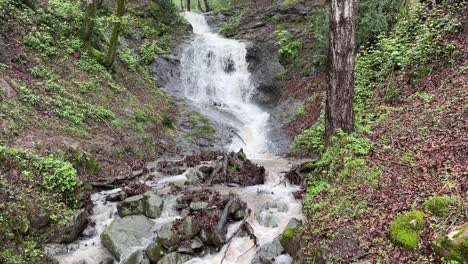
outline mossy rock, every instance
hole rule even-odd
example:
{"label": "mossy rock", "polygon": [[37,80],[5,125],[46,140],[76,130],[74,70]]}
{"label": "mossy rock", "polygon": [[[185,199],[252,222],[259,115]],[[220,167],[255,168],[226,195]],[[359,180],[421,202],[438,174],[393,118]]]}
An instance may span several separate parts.
{"label": "mossy rock", "polygon": [[447,260],[455,260],[461,263],[468,263],[468,223],[465,224],[452,230],[447,236],[440,236],[432,243],[432,247],[438,256]]}
{"label": "mossy rock", "polygon": [[395,219],[390,225],[390,237],[393,242],[402,246],[408,249],[414,249],[418,248],[419,244],[419,232],[423,229],[425,224],[424,213],[420,211],[411,211],[400,216]]}
{"label": "mossy rock", "polygon": [[162,246],[157,242],[153,242],[145,249],[146,254],[152,263],[158,263],[158,261],[162,258],[163,258],[166,253],[166,252]]}
{"label": "mossy rock", "polygon": [[436,196],[429,198],[423,205],[423,209],[437,216],[445,216],[449,212],[450,206],[455,200],[455,198],[447,196]]}

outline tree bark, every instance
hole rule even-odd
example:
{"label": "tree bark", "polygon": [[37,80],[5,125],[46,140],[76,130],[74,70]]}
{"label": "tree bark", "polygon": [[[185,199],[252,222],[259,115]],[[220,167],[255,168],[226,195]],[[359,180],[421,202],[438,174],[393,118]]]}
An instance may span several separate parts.
{"label": "tree bark", "polygon": [[188,12],[189,11],[190,13],[191,9],[191,0],[187,0],[186,8]]}
{"label": "tree bark", "polygon": [[355,31],[354,0],[330,0],[331,9],[330,22],[330,64],[326,106],[325,136],[327,147],[331,142],[331,138],[338,128],[347,133],[352,133],[354,129],[354,112],[353,108],[354,88],[354,67],[356,40]]}
{"label": "tree bark", "polygon": [[198,9],[201,11],[199,12],[204,12],[204,11],[201,4],[200,0],[198,0],[197,5],[198,3]]}
{"label": "tree bark", "polygon": [[209,3],[209,0],[204,0],[205,7],[205,11],[208,12],[212,11],[211,10]]}
{"label": "tree bark", "polygon": [[91,44],[93,32],[94,31],[96,12],[96,4],[94,0],[86,0],[85,6],[85,12],[82,24],[81,31],[81,38],[86,47],[91,45]]}
{"label": "tree bark", "polygon": [[121,30],[122,24],[122,19],[125,13],[125,0],[118,0],[117,6],[117,10],[116,15],[118,19],[119,20],[115,22],[112,33],[107,54],[104,59],[103,64],[103,65],[107,67],[111,67],[114,62],[116,55],[119,36]]}
{"label": "tree bark", "polygon": [[181,11],[184,11],[184,1],[182,0],[180,0],[180,5]]}

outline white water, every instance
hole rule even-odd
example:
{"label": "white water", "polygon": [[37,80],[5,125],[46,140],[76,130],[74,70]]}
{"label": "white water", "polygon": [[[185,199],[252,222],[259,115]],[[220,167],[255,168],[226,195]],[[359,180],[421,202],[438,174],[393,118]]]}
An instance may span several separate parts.
{"label": "white water", "polygon": [[[250,97],[254,89],[246,60],[246,46],[237,40],[226,39],[212,32],[203,15],[185,12],[184,17],[193,25],[195,36],[191,43],[186,49],[181,60],[181,84],[185,90],[185,95],[202,109],[215,107],[219,114],[207,111],[206,114],[239,129],[238,133],[240,137],[236,137],[228,148],[234,151],[243,148],[249,158],[253,158],[256,163],[267,168],[266,184],[244,188],[231,188],[224,186],[209,187],[224,194],[235,192],[253,212],[248,218],[260,245],[270,242],[282,232],[291,218],[302,219],[301,210],[302,204],[292,196],[292,192],[299,190],[299,186],[293,186],[283,182],[282,172],[287,170],[293,165],[291,161],[269,155],[268,151],[267,128],[268,114],[250,101]],[[67,251],[56,257],[62,264],[71,264],[85,259],[88,264],[96,264],[110,255],[100,242],[99,234],[116,216],[116,204],[104,202],[108,192],[102,192],[92,196],[95,205],[91,219],[96,222],[97,235],[66,246]],[[256,252],[253,241],[246,237],[235,237],[229,245],[225,245],[219,253],[189,260],[188,264],[220,264],[222,259],[224,264],[250,264]],[[183,185],[187,179],[186,175],[170,176],[154,173],[152,180],[142,181],[164,195],[164,208],[161,217],[155,221],[155,225],[153,229],[157,231],[162,224],[174,221],[178,216],[175,207],[175,197],[167,194],[167,186],[171,184]],[[282,255],[276,259],[276,264],[290,264],[292,260],[289,256]],[[228,235],[236,231],[240,223],[229,226]],[[154,234],[148,234],[147,241],[151,241]],[[265,219],[269,219],[269,224],[265,224]]]}
{"label": "white water", "polygon": [[267,154],[267,140],[266,133],[269,114],[250,101],[254,88],[246,59],[247,50],[245,44],[235,40],[223,38],[216,33],[212,33],[204,17],[200,14],[185,12],[184,16],[193,26],[195,36],[189,47],[185,51],[181,59],[181,74],[182,84],[185,89],[185,96],[194,102],[202,109],[217,107],[219,112],[223,112],[232,117],[226,120],[231,126],[239,129],[239,135],[242,139],[235,137],[228,149],[237,151],[242,147],[249,158],[259,158]]}

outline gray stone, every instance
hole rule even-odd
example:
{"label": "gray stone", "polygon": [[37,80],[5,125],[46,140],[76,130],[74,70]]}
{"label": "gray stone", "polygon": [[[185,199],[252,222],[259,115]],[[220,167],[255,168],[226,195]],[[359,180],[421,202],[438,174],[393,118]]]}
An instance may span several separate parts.
{"label": "gray stone", "polygon": [[28,219],[32,228],[37,230],[40,229],[48,224],[50,220],[50,215],[48,211],[42,207],[38,206],[40,207],[34,208],[30,214],[29,213]]}
{"label": "gray stone", "polygon": [[192,241],[190,245],[190,248],[195,251],[203,249],[204,245],[200,238],[196,237],[192,240]]}
{"label": "gray stone", "polygon": [[112,264],[114,263],[114,259],[112,258],[107,258],[99,262],[99,264]]}
{"label": "gray stone", "polygon": [[278,226],[278,222],[276,218],[273,213],[266,211],[264,211],[257,215],[256,219],[258,222],[260,224],[266,227],[273,228],[279,227]]}
{"label": "gray stone", "polygon": [[135,215],[144,214],[144,205],[143,203],[144,199],[143,195],[136,195],[138,196],[133,196],[126,199],[117,206],[118,213],[120,217],[123,217],[131,215]]}
{"label": "gray stone", "polygon": [[266,244],[257,249],[256,253],[251,263],[254,264],[271,264],[275,263],[275,259],[279,256],[283,254],[284,250],[284,249],[280,242],[279,238],[275,238],[272,242]]}
{"label": "gray stone", "polygon": [[158,263],[159,264],[182,264],[188,261],[193,258],[191,255],[184,254],[175,252],[172,252],[163,257]]}
{"label": "gray stone", "polygon": [[55,242],[62,243],[70,243],[77,239],[80,234],[82,233],[86,226],[87,217],[87,213],[84,209],[80,209],[72,216],[68,219],[64,225],[58,224],[55,225]]}
{"label": "gray stone", "polygon": [[165,251],[163,247],[157,242],[152,242],[146,249],[146,254],[152,263],[158,263],[159,260],[165,255]]}
{"label": "gray stone", "polygon": [[163,207],[164,202],[162,198],[154,193],[152,192],[148,192],[144,194],[144,209],[145,215],[149,218],[155,219],[160,217]]}
{"label": "gray stone", "polygon": [[115,220],[105,229],[101,235],[101,240],[103,244],[116,259],[120,260],[125,251],[132,247],[136,247],[143,246],[145,242],[145,238],[149,235],[154,223],[143,215],[134,215],[133,216],[129,216]]}
{"label": "gray stone", "polygon": [[106,201],[113,202],[122,201],[126,199],[128,195],[123,191],[119,191],[115,193],[112,193],[106,196]]}
{"label": "gray stone", "polygon": [[184,218],[180,226],[179,227],[179,232],[180,234],[189,238],[192,238],[196,236],[200,231],[200,227],[195,223],[194,222],[192,217],[190,216],[188,216]]}
{"label": "gray stone", "polygon": [[246,214],[245,215],[245,210],[241,209],[239,210],[237,210],[234,214],[234,219],[235,221],[239,221],[244,219]]}
{"label": "gray stone", "polygon": [[190,209],[194,211],[198,211],[202,210],[207,209],[209,204],[206,202],[191,202],[190,205]]}
{"label": "gray stone", "polygon": [[137,250],[129,255],[125,260],[120,263],[122,264],[150,264],[150,262],[146,254],[143,250]]}
{"label": "gray stone", "polygon": [[173,223],[170,223],[163,225],[159,231],[157,237],[157,241],[164,247],[168,249],[173,247],[173,246],[177,245],[180,239],[178,235],[173,229]]}

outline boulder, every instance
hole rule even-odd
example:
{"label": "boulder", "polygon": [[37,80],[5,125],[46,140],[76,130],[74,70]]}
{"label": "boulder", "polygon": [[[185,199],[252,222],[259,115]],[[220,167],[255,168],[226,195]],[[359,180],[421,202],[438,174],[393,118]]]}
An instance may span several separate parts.
{"label": "boulder", "polygon": [[432,247],[439,257],[443,258],[447,260],[452,260],[457,261],[461,263],[468,263],[468,223],[465,224],[451,230],[451,231],[448,235],[438,237],[432,244]]}
{"label": "boulder", "polygon": [[72,216],[68,219],[64,225],[58,224],[55,227],[55,232],[53,232],[55,237],[54,241],[60,243],[70,243],[77,239],[80,234],[82,233],[86,226],[87,220],[87,213],[84,209],[80,209]]}
{"label": "boulder", "polygon": [[129,255],[125,260],[120,263],[122,264],[150,264],[150,262],[148,258],[143,250],[137,250]]}
{"label": "boulder", "polygon": [[215,230],[209,229],[202,229],[200,232],[199,236],[203,243],[207,245],[214,246],[218,248],[221,248],[224,244],[226,239],[225,234],[223,234]]}
{"label": "boulder", "polygon": [[159,260],[165,255],[165,251],[163,247],[157,242],[152,242],[146,249],[146,254],[149,259],[151,263],[158,263]]}
{"label": "boulder", "polygon": [[209,204],[206,202],[191,202],[190,205],[190,209],[194,211],[198,211],[202,210],[207,209]]}
{"label": "boulder", "polygon": [[196,237],[191,241],[190,246],[190,247],[194,252],[195,250],[195,252],[203,249],[204,245],[200,238]]}
{"label": "boulder", "polygon": [[147,217],[150,218],[154,219],[159,218],[162,212],[164,202],[162,198],[154,193],[150,191],[151,192],[146,192],[144,195],[144,207],[144,212]]}
{"label": "boulder", "polygon": [[289,222],[283,232],[279,239],[282,246],[285,250],[290,256],[295,257],[301,248],[302,240],[298,233],[296,229],[301,223],[298,219],[292,218]]}
{"label": "boulder", "polygon": [[48,224],[50,220],[50,216],[49,212],[45,209],[43,207],[39,206],[31,210],[30,214],[28,215],[28,219],[30,223],[31,228],[36,230],[40,229]]}
{"label": "boulder", "polygon": [[132,247],[142,247],[145,243],[145,239],[149,234],[154,224],[150,219],[142,215],[132,215],[134,216],[129,216],[115,220],[103,231],[100,237],[103,244],[116,259],[120,260],[125,251]]}
{"label": "boulder", "polygon": [[193,258],[191,255],[184,254],[175,252],[172,252],[163,257],[158,263],[159,264],[182,264],[189,261],[189,260]]}
{"label": "boulder", "polygon": [[279,238],[275,238],[272,242],[266,244],[257,249],[256,253],[251,263],[252,264],[271,264],[275,263],[275,259],[279,256],[283,254],[284,250],[284,249],[280,242]]}
{"label": "boulder", "polygon": [[177,233],[173,228],[173,223],[170,223],[163,225],[159,231],[157,236],[157,240],[161,245],[167,249],[169,249],[177,245],[180,240],[180,239]]}
{"label": "boulder", "polygon": [[184,218],[178,229],[179,233],[183,236],[185,237],[192,238],[196,236],[200,231],[200,226],[196,223],[194,222],[192,217],[190,216],[188,216]]}
{"label": "boulder", "polygon": [[122,217],[133,215],[145,214],[144,213],[144,199],[143,195],[135,195],[137,196],[133,196],[126,199],[122,202],[118,204],[117,208],[119,216]]}

